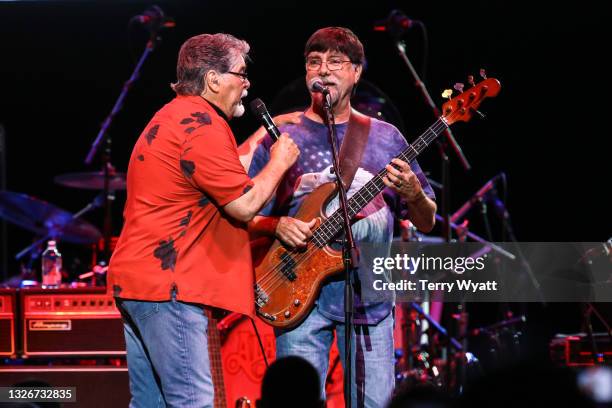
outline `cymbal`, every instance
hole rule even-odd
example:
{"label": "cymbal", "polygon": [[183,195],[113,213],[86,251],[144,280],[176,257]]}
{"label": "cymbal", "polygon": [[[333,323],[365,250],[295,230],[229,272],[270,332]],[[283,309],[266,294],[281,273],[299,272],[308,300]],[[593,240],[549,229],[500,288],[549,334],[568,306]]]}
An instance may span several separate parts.
{"label": "cymbal", "polygon": [[[69,173],[54,177],[54,181],[58,184],[69,187],[85,189],[100,190],[104,190],[104,180],[105,176],[103,171],[96,172]],[[109,190],[122,190],[126,189],[126,178],[124,173],[111,173],[109,180]]]}
{"label": "cymbal", "polygon": [[71,213],[40,199],[24,194],[7,191],[0,191],[0,217],[40,236],[47,235],[68,242],[79,244],[89,244],[98,241],[101,236],[100,231],[93,225],[82,219],[73,219]]}

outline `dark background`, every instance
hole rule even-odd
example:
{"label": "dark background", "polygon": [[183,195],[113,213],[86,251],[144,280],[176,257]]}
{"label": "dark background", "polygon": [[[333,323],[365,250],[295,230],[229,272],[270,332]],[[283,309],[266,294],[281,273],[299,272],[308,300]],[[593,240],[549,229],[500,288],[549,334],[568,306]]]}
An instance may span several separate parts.
{"label": "dark background", "polygon": [[[272,103],[280,89],[303,74],[303,45],[313,31],[327,25],[351,27],[364,43],[368,65],[364,78],[379,87],[400,112],[408,141],[412,140],[431,124],[434,118],[421,99],[405,66],[397,55],[388,36],[372,31],[373,21],[385,18],[394,7],[425,23],[429,37],[428,59],[424,61],[422,32],[415,28],[404,35],[409,56],[423,77],[437,104],[442,104],[440,92],[485,67],[489,76],[500,79],[502,90],[498,97],[482,104],[488,119],[454,126],[454,133],[474,169],[465,173],[452,153],[452,207],[453,211],[500,170],[508,175],[507,207],[512,215],[516,236],[522,241],[606,241],[612,234],[610,208],[609,130],[606,123],[611,105],[609,41],[603,2],[584,1],[544,6],[533,1],[413,2],[341,2],[141,1],[0,2],[0,122],[6,127],[7,189],[39,197],[74,213],[95,196],[95,191],[70,189],[53,183],[53,177],[63,173],[100,170],[99,155],[94,166],[83,165],[88,149],[143,49],[147,36],[138,26],[128,30],[128,19],[156,3],[178,22],[175,29],[162,32],[163,41],[144,65],[141,77],[132,88],[123,109],[109,130],[113,138],[112,162],[119,171],[125,171],[132,146],[153,113],[174,96],[168,85],[175,80],[176,55],[184,39],[203,32],[229,32],[250,42],[255,63],[248,69],[252,84],[248,98],[259,97],[280,112],[281,108]],[[20,271],[12,256],[32,240],[31,233],[9,225],[7,277]],[[59,243],[67,266],[79,269],[75,262],[88,263],[92,252],[87,248]],[[418,160],[434,179],[440,180],[440,157],[433,147]],[[231,123],[239,142],[259,126],[256,120],[248,115]],[[114,234],[120,233],[124,193],[119,193],[114,207]],[[577,307],[569,306],[553,313],[559,322],[576,321]],[[85,217],[102,230],[102,210],[98,210]],[[469,217],[476,233],[483,235],[476,210]]]}

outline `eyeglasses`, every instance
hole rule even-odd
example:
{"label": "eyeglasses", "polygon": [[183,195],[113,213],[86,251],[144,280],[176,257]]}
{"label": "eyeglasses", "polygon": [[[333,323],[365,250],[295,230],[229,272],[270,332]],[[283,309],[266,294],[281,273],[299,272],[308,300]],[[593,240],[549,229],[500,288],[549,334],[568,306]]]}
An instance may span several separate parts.
{"label": "eyeglasses", "polygon": [[319,70],[323,63],[325,63],[329,71],[336,71],[341,69],[345,63],[353,63],[349,60],[342,60],[338,58],[332,58],[326,61],[324,61],[318,58],[310,58],[306,60],[306,69],[310,71],[314,71]]}
{"label": "eyeglasses", "polygon": [[248,82],[248,77],[247,73],[243,73],[239,72],[228,71],[226,73],[241,77],[242,80],[246,82],[247,80]]}

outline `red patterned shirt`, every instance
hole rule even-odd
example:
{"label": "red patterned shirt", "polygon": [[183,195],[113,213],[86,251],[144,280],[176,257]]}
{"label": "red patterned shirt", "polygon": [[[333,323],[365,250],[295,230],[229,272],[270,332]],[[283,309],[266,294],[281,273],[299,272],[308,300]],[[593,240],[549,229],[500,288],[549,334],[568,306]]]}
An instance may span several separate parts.
{"label": "red patterned shirt", "polygon": [[249,315],[254,315],[253,274],[248,235],[245,224],[232,219],[221,211],[221,207],[238,198],[254,185],[239,160],[235,138],[227,122],[209,103],[199,96],[178,96],[156,113],[139,138],[132,153],[127,173],[127,199],[124,212],[124,226],[110,263],[107,286],[120,298],[154,301],[163,301],[171,299],[171,292],[175,287],[178,300],[204,304]]}

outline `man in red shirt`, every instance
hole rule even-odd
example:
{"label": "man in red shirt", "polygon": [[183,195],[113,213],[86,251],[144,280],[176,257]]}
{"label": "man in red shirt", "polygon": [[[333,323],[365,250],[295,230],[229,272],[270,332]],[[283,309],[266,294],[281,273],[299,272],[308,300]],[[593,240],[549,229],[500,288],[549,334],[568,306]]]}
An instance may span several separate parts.
{"label": "man in red shirt", "polygon": [[250,85],[246,72],[249,44],[228,34],[204,34],[188,39],[180,49],[177,66],[177,82],[171,86],[178,96],[155,114],[136,143],[129,163],[127,181],[127,200],[124,212],[124,226],[109,266],[108,285],[112,290],[124,317],[132,406],[202,407],[213,405],[213,389],[208,355],[206,307],[215,307],[252,316],[254,312],[253,277],[248,235],[246,225],[268,201],[286,170],[296,161],[299,151],[287,134],[281,136],[264,171],[251,180],[239,159],[235,139],[227,121],[244,113],[242,102]]}

